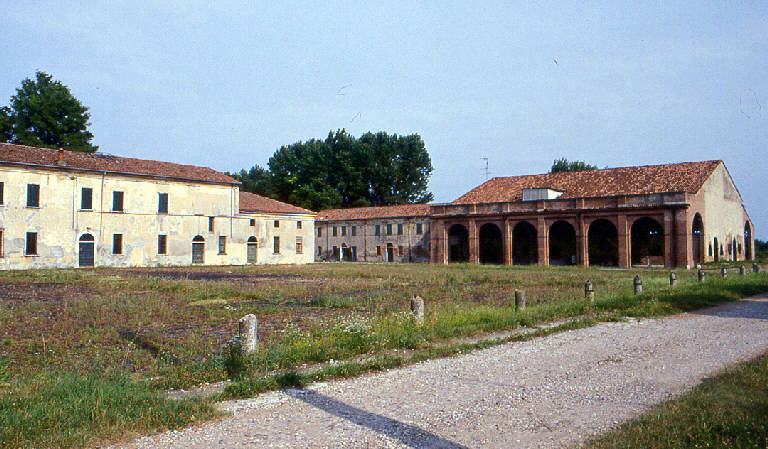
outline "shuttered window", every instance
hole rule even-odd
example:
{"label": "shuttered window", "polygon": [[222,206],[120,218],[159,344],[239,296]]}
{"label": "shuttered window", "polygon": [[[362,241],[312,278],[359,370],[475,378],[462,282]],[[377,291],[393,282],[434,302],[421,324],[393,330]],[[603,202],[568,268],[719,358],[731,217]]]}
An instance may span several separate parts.
{"label": "shuttered window", "polygon": [[80,210],[92,210],[93,189],[88,187],[83,187],[81,190],[81,205]]}
{"label": "shuttered window", "polygon": [[37,232],[26,232],[26,236],[25,255],[37,255]]}
{"label": "shuttered window", "polygon": [[280,240],[279,236],[275,236],[274,238],[273,245],[273,250],[274,254],[279,254],[280,252]]}
{"label": "shuttered window", "polygon": [[167,254],[167,235],[158,235],[158,254],[163,255]]}
{"label": "shuttered window", "polygon": [[165,214],[169,213],[168,212],[168,193],[159,193],[158,196],[158,213]]}
{"label": "shuttered window", "polygon": [[40,202],[39,201],[39,184],[28,184],[27,189],[27,207],[39,207]]}
{"label": "shuttered window", "polygon": [[124,212],[124,192],[120,191],[113,191],[113,203],[112,212]]}
{"label": "shuttered window", "polygon": [[116,255],[121,255],[123,252],[123,235],[121,234],[114,234],[113,237],[113,249],[112,253]]}

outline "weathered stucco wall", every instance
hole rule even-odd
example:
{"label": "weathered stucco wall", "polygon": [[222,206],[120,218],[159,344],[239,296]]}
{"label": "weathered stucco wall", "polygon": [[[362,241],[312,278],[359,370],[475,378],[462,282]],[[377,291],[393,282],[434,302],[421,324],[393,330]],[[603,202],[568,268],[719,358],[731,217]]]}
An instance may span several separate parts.
{"label": "weathered stucco wall", "polygon": [[[341,248],[356,248],[356,262],[386,262],[388,248],[390,248],[391,262],[430,262],[430,220],[425,217],[416,218],[397,218],[374,220],[325,221],[316,223],[316,245],[315,250],[316,260],[339,260]],[[387,234],[387,225],[391,225],[391,234]],[[379,225],[380,235],[376,235],[376,225]],[[422,233],[417,233],[417,227],[420,223]],[[402,225],[402,233],[398,234],[398,225]],[[353,261],[346,254],[345,261]],[[355,235],[353,236],[352,227],[355,227]],[[336,226],[336,236],[332,231]],[[334,246],[339,250],[334,253]]]}
{"label": "weathered stucco wall", "polygon": [[[247,260],[247,241],[250,236],[259,238],[259,257],[257,263],[306,263],[312,261],[313,229],[314,219],[313,215],[273,214],[239,215],[238,186],[161,180],[149,178],[66,170],[14,167],[0,167],[0,180],[3,184],[3,203],[0,207],[0,228],[2,232],[2,254],[0,268],[15,269],[46,267],[78,267],[79,239],[86,234],[93,236],[95,247],[95,266],[132,266],[187,265],[192,263],[192,239],[199,235],[205,239],[204,265],[245,264]],[[27,207],[27,184],[38,184],[40,188],[40,205],[36,208]],[[37,255],[25,255],[26,232],[37,232]],[[92,208],[83,211],[81,201],[83,187],[92,189]],[[123,211],[113,211],[113,195],[115,191],[123,192]],[[296,236],[302,236],[310,254],[296,254]],[[122,234],[122,254],[113,254],[113,239],[115,234]],[[167,235],[167,254],[158,254],[158,235]],[[168,213],[158,211],[160,193],[168,194]],[[280,254],[274,254],[272,250],[273,235],[280,235]],[[219,254],[219,237],[226,237],[226,252]],[[287,224],[277,229],[271,229],[275,218]],[[209,220],[213,216],[213,230],[209,231]],[[297,220],[303,223],[302,230],[297,230]]]}

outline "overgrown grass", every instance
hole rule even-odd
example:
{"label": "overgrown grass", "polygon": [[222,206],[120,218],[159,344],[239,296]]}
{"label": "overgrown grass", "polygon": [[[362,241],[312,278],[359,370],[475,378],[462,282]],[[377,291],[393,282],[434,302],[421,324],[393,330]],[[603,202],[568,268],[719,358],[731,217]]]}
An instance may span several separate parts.
{"label": "overgrown grass", "polygon": [[601,436],[586,445],[589,449],[617,448],[768,448],[768,352],[752,361],[741,363],[714,377],[706,379],[691,391],[676,399],[660,404],[636,419],[624,424],[617,430]]}

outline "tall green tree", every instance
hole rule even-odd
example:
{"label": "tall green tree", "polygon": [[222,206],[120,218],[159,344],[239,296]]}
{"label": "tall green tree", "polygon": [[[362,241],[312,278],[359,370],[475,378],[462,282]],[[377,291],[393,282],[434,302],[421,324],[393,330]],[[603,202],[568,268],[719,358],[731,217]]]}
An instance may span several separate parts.
{"label": "tall green tree", "polygon": [[411,203],[424,203],[432,200],[433,196],[427,189],[428,180],[433,168],[423,141],[417,134],[406,136],[390,135],[385,132],[367,133],[359,138],[349,135],[344,129],[329,133],[325,140],[313,139],[284,146],[277,150],[269,161],[269,172],[257,166],[247,172],[243,170],[234,176],[243,183],[243,189],[268,196],[303,207],[315,210],[334,208],[393,205]]}
{"label": "tall green tree", "polygon": [[554,160],[551,168],[550,173],[565,172],[570,172],[590,170],[598,169],[598,167],[594,165],[588,164],[583,161],[569,161],[565,158],[564,158]]}
{"label": "tall green tree", "polygon": [[40,147],[55,148],[63,147],[69,150],[91,153],[97,151],[98,147],[91,144],[93,134],[88,130],[90,115],[87,107],[74,97],[67,86],[56,80],[49,74],[38,71],[34,79],[24,79],[10,102],[10,108],[4,108],[0,114],[0,136],[7,142]]}

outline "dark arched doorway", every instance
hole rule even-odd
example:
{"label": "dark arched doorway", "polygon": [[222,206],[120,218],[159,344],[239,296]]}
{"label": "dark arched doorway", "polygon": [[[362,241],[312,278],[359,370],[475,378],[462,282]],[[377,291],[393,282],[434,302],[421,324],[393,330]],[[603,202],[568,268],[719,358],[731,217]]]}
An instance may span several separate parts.
{"label": "dark arched doorway", "polygon": [[694,265],[704,263],[703,256],[704,252],[703,221],[701,215],[696,213],[693,220],[692,229],[692,256]]}
{"label": "dark arched doorway", "polygon": [[203,264],[204,262],[205,241],[203,237],[198,235],[192,239],[192,264]]}
{"label": "dark arched doorway", "polygon": [[588,262],[590,266],[618,266],[618,238],[616,226],[611,221],[604,219],[600,219],[590,223],[588,231]]}
{"label": "dark arched doorway", "polygon": [[744,235],[745,257],[746,260],[752,260],[753,256],[752,255],[752,234],[750,224],[745,222]]}
{"label": "dark arched doorway", "polygon": [[258,241],[255,236],[250,236],[247,242],[247,263],[252,264],[257,263],[258,257]]}
{"label": "dark arched doorway", "polygon": [[719,261],[721,249],[720,251],[719,247],[718,238],[716,237],[714,237],[714,261],[717,262]]}
{"label": "dark arched doorway", "polygon": [[664,265],[664,234],[662,226],[654,219],[648,217],[644,217],[635,221],[631,229],[631,261],[632,265]]}
{"label": "dark arched doorway", "polygon": [[79,267],[93,267],[95,264],[95,241],[94,237],[90,234],[85,234],[80,237],[79,242]]}
{"label": "dark arched doorway", "polygon": [[463,225],[455,224],[449,228],[448,238],[449,262],[469,262],[469,237],[467,229]]}
{"label": "dark arched doorway", "polygon": [[537,233],[535,227],[528,222],[523,221],[517,224],[513,230],[513,264],[525,265],[538,263],[538,256]]}
{"label": "dark arched doorway", "polygon": [[495,224],[487,223],[482,226],[479,231],[479,259],[480,263],[499,264],[503,263],[503,241],[501,232]]}
{"label": "dark arched doorway", "polygon": [[576,262],[576,236],[575,231],[572,225],[565,221],[560,220],[551,225],[549,232],[549,265],[574,265]]}

